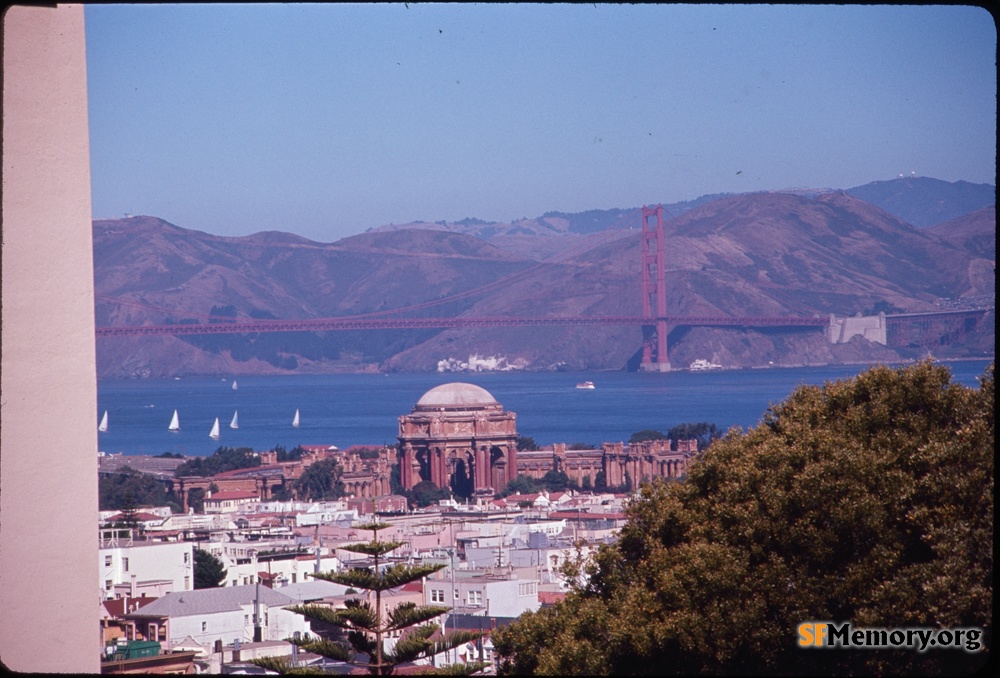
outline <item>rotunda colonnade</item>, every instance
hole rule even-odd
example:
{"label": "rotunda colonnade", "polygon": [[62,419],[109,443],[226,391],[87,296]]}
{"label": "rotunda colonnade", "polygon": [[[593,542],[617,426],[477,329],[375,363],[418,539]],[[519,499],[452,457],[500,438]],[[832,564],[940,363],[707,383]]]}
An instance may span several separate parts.
{"label": "rotunda colonnade", "polygon": [[425,479],[440,487],[449,487],[461,495],[490,494],[502,490],[517,474],[517,446],[516,413],[505,411],[489,392],[473,384],[454,382],[434,387],[421,397],[410,414],[399,417],[399,445],[402,452],[400,478],[402,485],[409,490]]}

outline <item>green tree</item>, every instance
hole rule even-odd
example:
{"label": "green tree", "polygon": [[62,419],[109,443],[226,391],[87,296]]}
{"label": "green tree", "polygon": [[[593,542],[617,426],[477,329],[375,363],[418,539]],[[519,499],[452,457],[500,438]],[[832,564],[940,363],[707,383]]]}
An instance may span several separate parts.
{"label": "green tree", "polygon": [[717,425],[706,422],[700,422],[696,423],[683,423],[669,429],[666,436],[674,443],[679,440],[696,439],[698,442],[698,449],[703,450],[713,441],[722,437],[724,432],[716,426]]}
{"label": "green tree", "polygon": [[342,470],[337,460],[332,458],[321,460],[312,464],[305,469],[300,477],[294,483],[295,492],[299,498],[308,501],[338,499],[344,496],[344,487],[341,481]]}
{"label": "green tree", "polygon": [[537,480],[524,474],[520,474],[510,481],[507,486],[499,493],[502,498],[513,494],[530,494],[540,492],[542,488],[542,484]]}
{"label": "green tree", "polygon": [[175,476],[179,477],[190,476],[209,477],[227,471],[260,466],[261,462],[259,455],[254,452],[252,448],[232,448],[223,446],[218,448],[209,457],[199,457],[191,458],[179,465],[175,471]]}
{"label": "green tree", "polygon": [[[374,534],[372,540],[364,543],[341,545],[342,549],[372,557],[372,569],[353,569],[338,573],[328,572],[318,573],[313,577],[374,593],[374,601],[351,598],[347,600],[345,610],[316,605],[298,605],[287,608],[311,619],[322,621],[345,631],[348,644],[327,640],[299,640],[293,641],[307,651],[367,668],[372,675],[389,675],[398,664],[443,652],[480,637],[478,632],[452,632],[436,643],[428,639],[441,627],[429,621],[449,610],[444,606],[418,606],[413,603],[403,603],[386,613],[382,604],[382,593],[418,580],[444,568],[443,564],[423,565],[387,564],[387,556],[404,542],[379,540],[378,531],[389,526],[375,522],[357,526]],[[383,640],[388,634],[398,631],[405,632],[390,652],[384,649]]]}
{"label": "green tree", "polygon": [[194,548],[194,588],[198,589],[219,587],[225,580],[227,572],[223,562],[206,550]]}
{"label": "green tree", "polygon": [[187,505],[196,513],[203,513],[204,509],[204,502],[206,494],[205,489],[199,487],[188,490],[187,501]]}
{"label": "green tree", "polygon": [[448,488],[440,488],[429,481],[421,481],[404,495],[415,507],[425,507],[435,504],[440,500],[450,498],[452,495]]}
{"label": "green tree", "polygon": [[654,440],[664,440],[669,439],[667,435],[657,430],[646,429],[633,433],[630,437],[628,443],[635,443]]}
{"label": "green tree", "polygon": [[550,470],[544,474],[540,481],[543,488],[551,492],[560,492],[566,490],[570,483],[568,475],[562,471]]}
{"label": "green tree", "polygon": [[536,451],[540,449],[536,442],[532,437],[524,436],[519,436],[516,441],[517,449],[521,451]]}
{"label": "green tree", "polygon": [[101,510],[110,510],[123,509],[127,498],[134,508],[144,506],[169,506],[176,511],[181,510],[173,496],[167,492],[165,483],[152,474],[142,473],[126,465],[118,473],[98,475],[99,505]]}
{"label": "green tree", "polygon": [[949,370],[927,361],[904,369],[873,368],[852,379],[796,389],[785,402],[766,411],[760,426],[744,434],[734,430],[707,449],[682,482],[646,484],[628,509],[629,520],[615,545],[601,547],[587,571],[589,578],[558,605],[524,615],[493,638],[504,674],[634,674],[935,675],[969,673],[983,666],[990,653],[935,648],[925,652],[883,649],[808,651],[796,647],[796,628],[803,621],[851,622],[856,627],[980,628],[988,649],[992,633],[994,369],[991,364],[977,390],[951,383]]}

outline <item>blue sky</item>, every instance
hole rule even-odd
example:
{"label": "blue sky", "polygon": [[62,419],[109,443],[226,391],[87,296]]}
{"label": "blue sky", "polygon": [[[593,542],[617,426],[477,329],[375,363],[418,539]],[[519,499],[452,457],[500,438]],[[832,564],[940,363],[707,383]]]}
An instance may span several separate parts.
{"label": "blue sky", "polygon": [[93,205],[94,218],[117,218],[126,213],[155,215],[180,226],[227,236],[279,229],[328,243],[382,224],[466,218],[510,221],[552,210],[574,212],[689,200],[704,194],[807,187],[847,188],[904,174],[993,184],[996,176],[996,28],[988,11],[970,6],[398,4],[86,5],[86,20]]}

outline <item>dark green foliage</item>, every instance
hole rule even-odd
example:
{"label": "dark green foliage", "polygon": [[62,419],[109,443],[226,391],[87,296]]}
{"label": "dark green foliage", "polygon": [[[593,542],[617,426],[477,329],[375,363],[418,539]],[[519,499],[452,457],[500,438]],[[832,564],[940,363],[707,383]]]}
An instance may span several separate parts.
{"label": "dark green foliage", "polygon": [[126,466],[122,468],[120,473],[99,475],[99,510],[123,509],[129,502],[133,507],[152,506],[171,506],[172,510],[181,510],[173,495],[169,493],[164,482],[150,474],[145,474]]}
{"label": "dark green foliage", "polygon": [[558,492],[565,491],[570,484],[569,478],[565,472],[561,471],[550,470],[544,474],[540,481],[543,488],[551,492]]}
{"label": "dark green foliage", "polygon": [[974,672],[990,654],[933,648],[921,653],[911,650],[801,650],[796,645],[796,627],[804,621],[851,622],[857,628],[981,628],[989,649],[992,634],[994,371],[991,365],[977,390],[951,383],[949,371],[928,361],[903,369],[873,368],[852,379],[796,389],[786,401],[766,412],[761,425],[745,434],[734,430],[707,449],[682,482],[644,484],[616,544],[600,548],[588,571],[590,577],[561,604],[525,615],[493,636],[504,674],[956,675]]}
{"label": "dark green foliage", "polygon": [[514,494],[530,494],[539,492],[542,488],[541,483],[537,480],[521,473],[508,483],[507,487],[500,492],[499,496],[504,497]]}
{"label": "dark green foliage", "polygon": [[598,449],[599,446],[594,445],[582,442],[575,442],[568,445],[567,448],[569,450],[589,450]]}
{"label": "dark green foliage", "polygon": [[203,513],[204,509],[204,500],[206,496],[205,488],[196,487],[188,491],[187,502],[188,506],[196,513]]}
{"label": "dark green foliage", "polygon": [[260,457],[250,448],[241,448],[219,447],[211,456],[191,458],[180,465],[175,472],[176,477],[191,476],[208,477],[222,472],[245,468],[260,466]]}
{"label": "dark green foliage", "polygon": [[649,440],[666,440],[669,436],[657,430],[647,429],[633,433],[630,437],[628,442],[631,443],[643,442]]}
{"label": "dark green foliage", "polygon": [[351,451],[356,451],[360,459],[371,460],[378,459],[381,448],[375,447],[361,447]]}
{"label": "dark green foliage", "polygon": [[184,455],[167,451],[155,456],[155,457],[160,458],[166,458],[183,459]]}
{"label": "dark green foliage", "polygon": [[277,452],[277,462],[296,461],[300,460],[305,453],[305,451],[301,446],[297,446],[290,451],[286,451],[284,447],[279,445],[271,450]]}
{"label": "dark green foliage", "polygon": [[[388,525],[373,523],[356,527],[374,532],[370,542],[341,545],[342,549],[372,557],[372,569],[352,569],[337,573],[317,573],[316,578],[371,592],[374,596],[348,599],[343,610],[321,605],[296,605],[287,609],[346,631],[348,645],[329,641],[301,640],[293,642],[309,651],[356,665],[365,666],[372,675],[390,675],[396,665],[432,655],[478,638],[480,634],[464,632],[448,634],[443,641],[433,642],[428,639],[440,628],[432,620],[450,609],[442,606],[418,606],[412,603],[403,603],[386,612],[382,603],[382,594],[410,582],[419,580],[442,569],[445,565],[413,565],[397,564],[385,568],[387,555],[401,546],[402,542],[378,540],[378,531]],[[391,652],[384,652],[382,640],[385,635],[398,631],[405,632]]]}
{"label": "dark green foliage", "polygon": [[217,558],[209,552],[195,547],[194,552],[194,589],[212,588],[220,586],[224,581],[227,575],[227,571],[222,561]]}
{"label": "dark green foliage", "polygon": [[594,489],[598,491],[603,491],[607,490],[606,474],[603,469],[596,472],[594,482]]}
{"label": "dark green foliage", "polygon": [[429,481],[422,481],[404,494],[412,506],[419,507],[424,507],[436,504],[440,500],[451,498],[452,495],[448,488],[440,488]]}
{"label": "dark green foliage", "polygon": [[540,449],[536,442],[532,437],[524,436],[519,436],[516,441],[517,449],[524,451],[536,451]]}
{"label": "dark green foliage", "polygon": [[723,437],[723,432],[716,425],[705,422],[697,423],[683,423],[668,429],[667,436],[675,445],[678,440],[698,439],[698,449],[703,451],[712,441]]}
{"label": "dark green foliage", "polygon": [[313,501],[339,499],[344,496],[344,487],[340,479],[342,470],[336,459],[330,458],[316,462],[307,467],[301,476],[294,483],[295,492],[300,499],[307,501]]}

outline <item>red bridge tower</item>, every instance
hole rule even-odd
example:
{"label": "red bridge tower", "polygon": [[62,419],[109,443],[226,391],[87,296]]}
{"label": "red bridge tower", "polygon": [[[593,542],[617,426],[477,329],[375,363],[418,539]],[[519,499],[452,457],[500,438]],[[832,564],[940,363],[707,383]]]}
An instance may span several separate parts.
{"label": "red bridge tower", "polygon": [[651,321],[643,326],[643,350],[640,369],[646,371],[670,371],[670,366],[667,345],[668,328],[666,318],[665,243],[663,213],[663,206],[642,208],[642,317]]}

